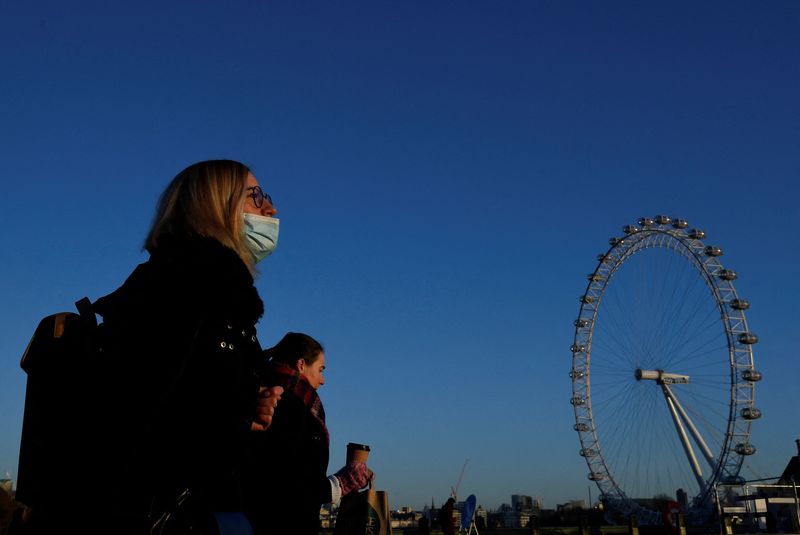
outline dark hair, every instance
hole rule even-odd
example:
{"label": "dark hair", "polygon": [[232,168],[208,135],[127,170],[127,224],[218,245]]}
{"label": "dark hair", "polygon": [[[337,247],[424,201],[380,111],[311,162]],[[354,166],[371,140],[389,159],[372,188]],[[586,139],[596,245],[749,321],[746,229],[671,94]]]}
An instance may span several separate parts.
{"label": "dark hair", "polygon": [[298,359],[303,359],[308,365],[312,364],[317,360],[324,349],[320,343],[306,334],[300,333],[289,332],[273,347],[266,351],[271,361],[286,364],[294,367]]}

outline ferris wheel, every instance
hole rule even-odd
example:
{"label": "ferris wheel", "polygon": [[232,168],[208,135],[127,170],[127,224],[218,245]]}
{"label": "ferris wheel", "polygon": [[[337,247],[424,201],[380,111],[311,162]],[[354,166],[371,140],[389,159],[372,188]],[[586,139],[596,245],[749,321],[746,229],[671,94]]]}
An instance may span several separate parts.
{"label": "ferris wheel", "polygon": [[703,244],[706,234],[700,229],[688,229],[687,221],[660,215],[623,227],[623,236],[610,238],[610,248],[600,256],[582,297],[572,347],[572,399],[575,417],[574,429],[580,438],[580,452],[589,467],[588,478],[597,484],[605,507],[625,516],[635,513],[642,524],[661,523],[661,511],[654,507],[655,498],[685,499],[686,513],[695,520],[711,512],[715,484],[739,482],[744,457],[756,452],[750,441],[751,423],[762,415],[754,404],[755,383],[762,378],[754,366],[752,346],[759,340],[748,330],[745,313],[750,303],[738,297],[733,282],[738,275],[721,264],[722,248]]}

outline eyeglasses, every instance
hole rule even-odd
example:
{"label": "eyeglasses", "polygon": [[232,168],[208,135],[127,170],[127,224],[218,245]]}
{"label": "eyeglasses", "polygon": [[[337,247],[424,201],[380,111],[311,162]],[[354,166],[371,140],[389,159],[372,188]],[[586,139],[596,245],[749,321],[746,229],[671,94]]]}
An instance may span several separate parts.
{"label": "eyeglasses", "polygon": [[265,199],[270,205],[274,207],[274,203],[270,195],[266,193],[258,186],[245,188],[251,192],[246,195],[252,197],[256,208],[261,208]]}

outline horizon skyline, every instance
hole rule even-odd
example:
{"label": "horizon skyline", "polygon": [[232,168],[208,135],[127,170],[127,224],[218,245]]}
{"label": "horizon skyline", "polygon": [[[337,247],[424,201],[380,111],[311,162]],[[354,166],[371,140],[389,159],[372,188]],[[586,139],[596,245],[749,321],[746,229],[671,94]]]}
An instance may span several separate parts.
{"label": "horizon skyline", "polygon": [[[556,511],[565,506],[572,506],[581,502],[585,508],[591,508],[603,502],[599,495],[592,494],[591,485],[587,485],[587,499],[577,497],[560,503],[556,502],[552,507],[546,507],[547,501],[543,494],[530,495],[512,492],[506,496],[510,499],[494,507],[486,507],[478,500],[476,504],[476,509],[483,509],[489,512],[496,512],[505,506],[513,507],[513,496],[520,496],[532,499],[533,503],[540,505],[539,510]],[[391,511],[396,511],[410,507],[414,511],[437,510],[448,498],[443,499],[437,503],[435,497],[431,496],[431,504],[424,504],[420,507],[408,505],[398,505],[390,503]],[[0,482],[7,483],[12,483],[12,492],[16,492],[15,480],[6,472],[6,477],[0,478]],[[800,438],[795,440],[797,448],[795,455],[790,456],[785,469],[789,466],[794,457],[800,458]],[[649,497],[634,497],[633,500],[645,500],[658,499],[658,495]],[[455,503],[456,508],[460,507],[466,500],[458,497]],[[678,493],[684,489],[677,488],[674,495],[668,495],[678,501]],[[323,508],[331,506],[333,504],[323,504]],[[479,496],[474,491],[467,496],[472,495]],[[779,475],[768,479],[779,479]],[[759,479],[750,482],[764,481]]]}
{"label": "horizon skyline", "polygon": [[[541,503],[541,510],[556,510],[560,507],[569,505],[575,502],[582,502],[589,508],[602,502],[599,492],[595,494],[592,489],[593,485],[588,481],[585,497],[579,497],[577,491],[574,498],[554,502],[550,508],[546,506],[548,502],[546,493],[528,494],[512,491],[507,493],[508,501],[502,501],[494,506],[484,506],[480,500],[478,492],[470,491],[467,496],[474,494],[477,499],[477,508],[482,508],[489,512],[495,512],[504,506],[511,506],[512,497],[516,495],[532,498],[535,503]],[[767,480],[778,479],[789,465],[794,457],[800,458],[800,436],[794,440],[796,449],[793,455],[789,455],[785,466],[780,469],[780,473],[776,472],[774,476],[767,476]],[[390,500],[390,505],[395,511],[405,507],[411,507],[415,511],[423,511],[431,505],[424,502],[421,507],[406,504],[396,505]],[[13,486],[12,491],[16,492],[16,481],[7,470],[4,478],[0,478],[2,482],[11,482]],[[431,502],[436,509],[448,499],[446,498],[437,501],[435,496],[431,496]],[[633,501],[656,499],[657,495],[645,496],[632,497]],[[678,492],[685,489],[676,488],[673,494],[668,495],[677,500]],[[455,503],[460,504],[465,500],[461,498],[457,498]],[[763,478],[746,481],[752,482],[765,481]],[[388,489],[390,494],[392,490]]]}

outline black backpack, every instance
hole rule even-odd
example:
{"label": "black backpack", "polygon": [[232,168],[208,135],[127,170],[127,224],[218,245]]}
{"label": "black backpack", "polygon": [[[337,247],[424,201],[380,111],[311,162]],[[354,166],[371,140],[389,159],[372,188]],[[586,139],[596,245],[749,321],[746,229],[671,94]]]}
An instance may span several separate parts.
{"label": "black backpack", "polygon": [[[86,534],[112,534],[103,523],[115,509],[118,496],[110,489],[126,485],[118,476],[120,467],[127,461],[117,435],[109,438],[109,429],[124,426],[124,422],[115,422],[115,400],[126,393],[117,391],[117,383],[126,365],[104,347],[109,333],[101,333],[92,304],[87,297],[75,302],[78,313],[64,312],[48,316],[41,320],[22,357],[21,366],[27,375],[27,381],[17,482],[16,501],[31,509],[31,520],[23,533],[46,534],[76,531]],[[218,514],[198,508],[187,489],[154,515],[143,520],[149,528],[141,527],[151,534],[189,533],[252,533],[249,524],[240,513]],[[185,358],[174,381],[179,379],[186,364]]]}
{"label": "black backpack", "polygon": [[107,387],[109,377],[104,377],[102,351],[98,343],[98,326],[91,302],[85,297],[76,303],[78,313],[64,312],[48,316],[41,320],[22,357],[21,366],[27,375],[27,381],[18,472],[16,500],[32,509],[33,514],[38,516],[40,511],[54,514],[84,502],[88,505],[91,501],[91,492],[103,492],[92,487],[101,468],[98,462],[102,458],[101,441],[94,435],[97,419],[105,417],[103,413],[109,402],[101,394]]}

